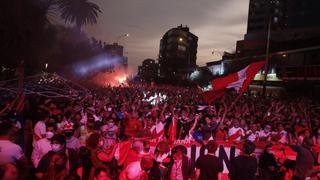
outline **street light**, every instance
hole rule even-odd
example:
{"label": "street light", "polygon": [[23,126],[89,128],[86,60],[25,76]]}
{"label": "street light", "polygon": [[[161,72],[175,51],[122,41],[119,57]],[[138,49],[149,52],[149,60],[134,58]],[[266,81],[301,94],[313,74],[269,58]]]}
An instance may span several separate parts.
{"label": "street light", "polygon": [[183,42],[183,38],[180,37],[179,40],[181,42]]}
{"label": "street light", "polygon": [[121,38],[125,38],[130,36],[130,34],[128,33],[120,35],[119,35],[116,40],[117,45],[118,43]]}

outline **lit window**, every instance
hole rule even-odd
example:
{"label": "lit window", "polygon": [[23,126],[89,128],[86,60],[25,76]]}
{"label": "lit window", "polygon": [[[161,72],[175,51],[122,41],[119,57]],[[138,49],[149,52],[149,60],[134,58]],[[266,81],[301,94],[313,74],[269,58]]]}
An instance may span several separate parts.
{"label": "lit window", "polygon": [[182,51],[186,51],[186,47],[181,45],[178,45],[178,50]]}

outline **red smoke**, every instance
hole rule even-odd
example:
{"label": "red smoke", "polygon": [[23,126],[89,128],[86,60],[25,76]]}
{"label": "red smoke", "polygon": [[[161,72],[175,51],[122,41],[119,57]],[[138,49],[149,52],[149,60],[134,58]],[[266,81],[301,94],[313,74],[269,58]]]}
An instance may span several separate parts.
{"label": "red smoke", "polygon": [[102,86],[102,87],[107,86],[113,86],[111,87],[118,86],[127,86],[127,80],[131,74],[131,71],[128,67],[127,69],[122,67],[117,67],[111,72],[101,72],[94,76],[92,80],[95,85]]}

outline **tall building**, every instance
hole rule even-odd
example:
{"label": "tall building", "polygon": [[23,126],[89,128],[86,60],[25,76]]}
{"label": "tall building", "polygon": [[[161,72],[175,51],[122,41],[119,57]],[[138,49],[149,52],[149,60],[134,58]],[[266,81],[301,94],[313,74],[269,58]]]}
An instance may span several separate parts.
{"label": "tall building", "polygon": [[[269,26],[271,31],[270,42],[271,47],[270,48],[271,51],[284,50],[288,46],[284,46],[283,43],[293,40],[310,39],[319,37],[320,21],[320,14],[317,9],[320,5],[320,1],[318,0],[250,0],[248,16],[247,33],[245,34],[244,39],[237,42],[237,48],[236,52],[238,57],[250,56],[255,55],[260,55],[266,52],[267,37]],[[305,46],[300,41],[298,46]]]}
{"label": "tall building", "polygon": [[318,11],[318,7],[320,6],[320,1],[318,0],[261,0],[250,0],[248,17],[247,32],[244,39],[253,39],[262,33],[266,34],[270,23],[271,31],[280,31],[311,27],[320,27],[320,20],[319,22],[320,15]]}
{"label": "tall building", "polygon": [[[320,84],[320,15],[319,10],[320,4],[320,0],[250,0],[248,16],[247,32],[243,40],[237,41],[236,54],[235,58],[231,58],[224,61],[225,72],[231,73],[243,68],[251,62],[266,59],[267,50],[267,43],[269,42],[268,62],[267,81],[271,83],[272,79],[285,83],[290,82],[298,82],[298,80],[307,80],[312,81],[317,80]],[[264,76],[265,73],[263,69],[259,74]],[[268,34],[270,28],[270,38],[268,42]]]}
{"label": "tall building", "polygon": [[158,77],[159,65],[155,60],[151,59],[145,59],[142,63],[142,65],[138,67],[138,76],[139,76],[141,80],[148,82],[155,81]]}
{"label": "tall building", "polygon": [[287,22],[288,16],[287,1],[289,0],[250,0],[248,18],[247,33],[245,39],[251,39],[253,35],[268,31],[268,26],[270,20],[272,30],[280,30],[284,29],[288,26]]}
{"label": "tall building", "polygon": [[196,63],[197,47],[198,37],[191,33],[188,27],[183,27],[182,25],[171,29],[165,33],[160,42],[159,60],[160,70],[160,78],[168,78],[187,79],[188,77],[193,71],[196,67]]}
{"label": "tall building", "polygon": [[108,54],[113,55],[123,56],[123,48],[124,50],[123,46],[122,46],[117,43],[112,43],[114,44],[108,44],[104,46],[105,50]]}
{"label": "tall building", "polygon": [[112,43],[114,44],[106,44],[104,47],[106,53],[111,56],[118,56],[119,58],[119,62],[117,62],[125,68],[129,67],[128,66],[128,59],[127,57],[123,55],[123,51],[124,47],[116,43]]}

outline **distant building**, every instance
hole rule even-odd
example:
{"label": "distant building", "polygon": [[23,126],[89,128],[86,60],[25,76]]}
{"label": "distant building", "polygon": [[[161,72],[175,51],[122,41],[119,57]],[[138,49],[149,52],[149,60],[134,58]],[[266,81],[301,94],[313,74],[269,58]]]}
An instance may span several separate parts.
{"label": "distant building", "polygon": [[249,7],[248,19],[247,30],[247,34],[245,35],[245,39],[255,39],[263,33],[266,35],[267,30],[268,32],[269,22],[272,31],[279,31],[297,29],[301,28],[316,27],[320,27],[320,20],[319,22],[320,15],[318,11],[318,7],[320,6],[320,0],[303,0],[305,1],[297,0],[250,0]]}
{"label": "distant building", "polygon": [[287,0],[250,0],[249,7],[248,19],[247,30],[247,34],[245,35],[245,39],[251,39],[255,37],[255,35],[259,35],[262,32],[266,32],[268,31],[268,27],[269,21],[269,19],[273,30],[281,30],[285,29],[288,25],[288,8],[287,10],[288,5]]}
{"label": "distant building", "polygon": [[178,79],[188,79],[189,76],[194,70],[197,66],[196,65],[197,47],[198,37],[191,33],[188,27],[183,27],[182,25],[171,29],[165,33],[160,42],[159,60],[160,72],[160,77],[167,79],[173,78]]}
{"label": "distant building", "polygon": [[222,60],[218,60],[220,61],[214,61],[206,63],[206,66],[212,74],[214,76],[220,76],[224,74],[224,65]]}
{"label": "distant building", "polygon": [[[268,30],[270,25],[270,37],[269,62],[268,75],[276,76],[282,80],[290,78],[292,79],[297,78],[307,79],[309,77],[316,79],[319,75],[319,67],[314,67],[320,65],[320,14],[317,7],[320,7],[320,0],[250,0],[247,30],[243,40],[237,41],[236,52],[236,56],[225,61],[224,66],[226,72],[234,72],[244,67],[253,61],[264,60],[266,57],[266,51]],[[309,66],[312,66],[311,71]]]}
{"label": "distant building", "polygon": [[[248,18],[247,32],[244,37],[244,39],[237,42],[236,52],[238,57],[243,57],[247,56],[260,55],[266,52],[267,37],[269,26],[271,31],[270,42],[270,51],[282,51],[294,48],[309,47],[306,43],[298,44],[293,41],[304,39],[313,39],[319,37],[320,21],[320,13],[318,13],[318,8],[320,5],[320,0],[307,0],[303,1],[299,0],[250,0]],[[296,47],[291,47],[283,46],[285,42],[289,42],[290,46],[296,43]]]}
{"label": "distant building", "polygon": [[106,44],[104,47],[106,53],[111,56],[118,56],[119,58],[119,62],[117,62],[125,68],[129,67],[128,66],[128,59],[127,57],[123,55],[123,51],[124,47],[116,43],[112,43],[114,44]]}
{"label": "distant building", "polygon": [[150,82],[156,80],[158,77],[159,65],[155,60],[151,59],[145,59],[142,63],[142,65],[138,67],[138,75],[142,81]]}

